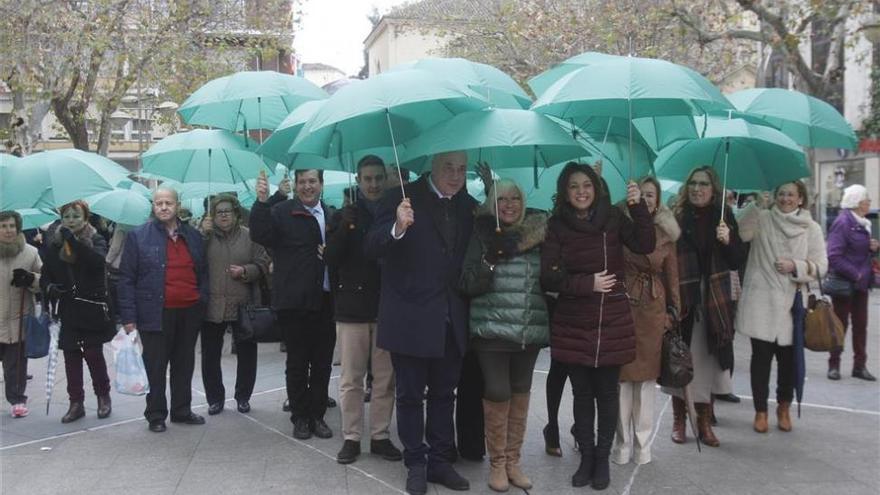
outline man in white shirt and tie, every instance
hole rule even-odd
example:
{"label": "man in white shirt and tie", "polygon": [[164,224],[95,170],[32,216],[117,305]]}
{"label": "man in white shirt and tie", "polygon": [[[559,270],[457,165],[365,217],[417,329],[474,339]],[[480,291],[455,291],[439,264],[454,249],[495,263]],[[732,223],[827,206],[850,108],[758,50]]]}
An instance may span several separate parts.
{"label": "man in white shirt and tie", "polygon": [[332,438],[332,432],[324,421],[333,350],[335,345],[335,330],[333,322],[333,306],[328,272],[323,256],[326,233],[326,219],[333,216],[334,210],[321,202],[323,183],[323,170],[306,169],[294,171],[296,197],[291,200],[279,192],[269,198],[267,181],[264,173],[258,178],[256,188],[258,201],[253,206],[249,221],[251,239],[267,248],[273,256],[272,305],[283,328],[287,348],[286,371],[286,384],[295,438],[308,439],[313,435],[320,438]]}

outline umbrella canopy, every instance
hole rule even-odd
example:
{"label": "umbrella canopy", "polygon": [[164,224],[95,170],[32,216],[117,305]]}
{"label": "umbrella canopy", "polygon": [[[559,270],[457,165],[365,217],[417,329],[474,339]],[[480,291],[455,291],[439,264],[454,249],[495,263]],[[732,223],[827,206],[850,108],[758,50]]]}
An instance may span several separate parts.
{"label": "umbrella canopy", "polygon": [[184,121],[190,125],[197,124],[235,131],[250,129],[275,129],[288,114],[298,106],[308,101],[327,98],[327,93],[311,82],[301,77],[270,71],[245,71],[209,81],[193,93],[179,108],[178,112]]}
{"label": "umbrella canopy", "polygon": [[121,182],[115,187],[118,189],[123,189],[132,191],[137,193],[149,199],[153,198],[152,197],[152,191],[148,188],[142,184],[134,180],[129,179]]}
{"label": "umbrella canopy", "polygon": [[521,109],[531,106],[532,100],[513,78],[497,68],[490,65],[475,62],[462,58],[434,58],[430,57],[395,66],[390,72],[413,69],[420,69],[433,73],[437,76],[447,78],[466,85],[471,89],[481,95],[495,107]]}
{"label": "umbrella canopy", "polygon": [[0,168],[10,165],[17,162],[21,160],[21,158],[10,154],[4,153],[0,153]]}
{"label": "umbrella canopy", "polygon": [[149,217],[152,208],[150,200],[138,191],[126,189],[117,189],[117,190],[105,192],[86,198],[91,211],[119,224],[131,226],[137,226],[143,224]]}
{"label": "umbrella canopy", "polygon": [[760,123],[768,124],[778,129],[801,145],[817,148],[842,148],[855,150],[857,146],[857,139],[850,125],[834,107],[824,101],[797,91],[779,88],[753,88],[732,93],[727,97],[741,113],[736,115],[749,120],[756,120]]}
{"label": "umbrella canopy", "polygon": [[633,118],[669,115],[698,115],[717,110],[726,110],[734,108],[714,85],[692,69],[661,60],[635,57],[618,57],[578,69],[564,76],[542,93],[532,108],[537,111],[566,119],[593,116]]}
{"label": "umbrella canopy", "polygon": [[621,57],[614,55],[597,52],[585,52],[574,56],[531,78],[527,83],[536,96],[540,96],[559,79],[572,72],[583,67],[594,64],[616,59]]}
{"label": "umbrella canopy", "polygon": [[0,186],[0,210],[37,207],[56,208],[72,201],[80,199],[102,192],[113,190],[118,183],[128,180],[129,171],[106,157],[96,154],[74,149],[63,149],[32,154],[11,165],[3,167],[3,180]]}
{"label": "umbrella canopy", "polygon": [[802,148],[781,132],[769,127],[753,124],[741,119],[725,119],[709,117],[704,138],[693,140],[676,142],[661,150],[653,164],[658,176],[663,178],[683,181],[694,167],[710,164],[726,182],[726,187],[739,190],[744,189],[770,190],[780,184],[810,175]]}
{"label": "umbrella canopy", "polygon": [[[494,169],[525,167],[546,168],[556,163],[591,155],[569,133],[549,118],[529,110],[515,109],[484,109],[460,114],[424,132],[417,137],[405,143],[406,150],[401,158],[409,167],[413,160],[449,151],[467,150],[469,163],[475,164],[479,161],[486,161]],[[424,169],[428,160],[422,160],[421,167],[412,166],[414,170]]]}
{"label": "umbrella canopy", "polygon": [[248,139],[223,130],[206,130],[198,129],[171,135],[158,142],[142,155],[143,175],[183,182],[199,182],[232,184],[254,178],[263,170],[270,174],[274,173],[274,167],[270,169],[258,154],[254,153],[256,145]]}
{"label": "umbrella canopy", "polygon": [[300,131],[308,120],[325,104],[327,100],[316,100],[304,103],[291,112],[279,125],[257,150],[258,153],[278,162],[283,163],[287,163],[291,158],[290,148]]}
{"label": "umbrella canopy", "polygon": [[24,230],[35,229],[59,219],[58,215],[54,210],[47,208],[25,208],[16,210],[22,216],[22,229]]}
{"label": "umbrella canopy", "polygon": [[371,148],[391,146],[413,138],[423,131],[452,117],[456,114],[487,107],[488,103],[476,93],[462,85],[421,69],[412,69],[400,71],[384,73],[361,82],[343,87],[328,100],[307,122],[295,140],[290,151],[332,157],[344,153]]}

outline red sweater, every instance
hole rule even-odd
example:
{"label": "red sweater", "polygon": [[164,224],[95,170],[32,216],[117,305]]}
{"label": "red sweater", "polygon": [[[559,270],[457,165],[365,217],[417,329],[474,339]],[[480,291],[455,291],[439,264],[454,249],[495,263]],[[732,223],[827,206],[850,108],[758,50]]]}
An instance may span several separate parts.
{"label": "red sweater", "polygon": [[189,250],[183,237],[178,236],[176,241],[168,237],[166,244],[165,300],[164,308],[187,308],[199,302],[199,294],[194,264]]}

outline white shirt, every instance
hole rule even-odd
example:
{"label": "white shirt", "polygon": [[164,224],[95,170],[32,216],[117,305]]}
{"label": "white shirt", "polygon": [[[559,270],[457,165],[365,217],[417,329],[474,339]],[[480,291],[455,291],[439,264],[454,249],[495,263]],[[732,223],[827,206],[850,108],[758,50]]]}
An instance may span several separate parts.
{"label": "white shirt", "polygon": [[[316,219],[318,223],[322,240],[322,244],[326,244],[325,234],[326,230],[326,223],[324,211],[319,201],[315,206],[311,206],[303,205]],[[324,291],[329,292],[330,290],[329,273],[325,263],[323,286]]]}

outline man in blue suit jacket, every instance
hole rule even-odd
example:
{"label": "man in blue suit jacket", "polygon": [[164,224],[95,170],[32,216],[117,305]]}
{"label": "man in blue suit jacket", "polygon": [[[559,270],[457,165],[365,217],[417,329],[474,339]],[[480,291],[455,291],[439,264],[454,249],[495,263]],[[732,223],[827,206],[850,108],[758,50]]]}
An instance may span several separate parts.
{"label": "man in blue suit jacket", "polygon": [[[467,302],[456,289],[473,224],[473,212],[478,202],[465,191],[467,156],[462,151],[436,155],[433,159],[431,173],[406,186],[404,199],[399,189],[390,189],[382,200],[374,224],[367,237],[365,249],[368,256],[381,259],[381,285],[377,346],[391,352],[395,374],[398,429],[408,470],[407,492],[421,495],[427,491],[427,480],[455,490],[467,490],[470,484],[456,472],[448,461],[448,453],[454,449],[454,391],[458,382],[467,342]],[[423,401],[427,387],[427,432],[425,426]]]}

